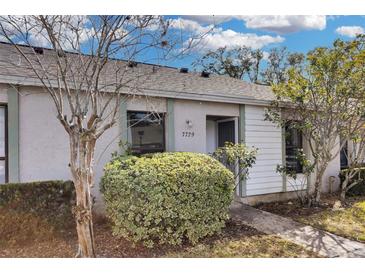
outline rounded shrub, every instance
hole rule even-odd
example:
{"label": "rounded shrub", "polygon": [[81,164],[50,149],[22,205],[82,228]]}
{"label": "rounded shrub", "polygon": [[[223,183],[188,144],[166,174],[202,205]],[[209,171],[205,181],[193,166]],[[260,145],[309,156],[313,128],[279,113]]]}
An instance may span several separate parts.
{"label": "rounded shrub", "polygon": [[156,243],[163,244],[180,245],[185,239],[194,245],[199,239],[217,233],[223,228],[228,217],[228,209],[233,197],[234,183],[233,174],[219,162],[208,155],[184,152],[160,153],[140,157],[116,158],[106,165],[104,175],[102,179],[101,188],[105,201],[108,215],[114,223],[113,230],[116,235],[122,236],[134,242],[143,242],[146,246],[151,247]]}

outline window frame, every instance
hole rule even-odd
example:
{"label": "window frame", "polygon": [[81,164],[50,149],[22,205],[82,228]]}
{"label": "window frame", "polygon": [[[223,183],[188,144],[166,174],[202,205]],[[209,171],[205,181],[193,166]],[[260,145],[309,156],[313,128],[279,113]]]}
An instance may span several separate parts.
{"label": "window frame", "polygon": [[[162,129],[163,133],[162,144],[162,151],[160,152],[166,152],[166,113],[164,112],[155,112],[162,117]],[[129,117],[130,113],[141,113],[147,116],[149,114],[154,113],[150,111],[149,111],[127,110],[127,130],[132,130],[132,126],[129,125],[130,121]],[[148,152],[137,154],[132,151],[132,155],[141,155],[151,153],[158,153],[156,152]],[[128,141],[128,142],[131,146],[131,149],[133,146],[133,140]]]}
{"label": "window frame", "polygon": [[4,122],[5,132],[4,131],[5,139],[5,156],[0,156],[0,161],[5,161],[5,182],[3,183],[8,183],[9,181],[9,177],[8,158],[8,105],[5,103],[0,103],[0,107],[3,108],[4,108],[4,116],[5,124]]}
{"label": "window frame", "polygon": [[299,174],[303,173],[303,166],[297,159],[296,162],[296,169],[288,167],[288,163],[287,158],[288,158],[287,149],[288,151],[287,139],[289,130],[296,130],[298,133],[298,139],[300,139],[300,146],[298,146],[291,149],[295,149],[299,150],[299,149],[303,150],[304,145],[303,144],[303,134],[300,130],[300,129],[290,127],[290,125],[291,121],[287,121],[284,126],[284,130],[285,136],[284,135],[285,141],[285,165],[287,169],[291,171],[295,171],[295,173]]}

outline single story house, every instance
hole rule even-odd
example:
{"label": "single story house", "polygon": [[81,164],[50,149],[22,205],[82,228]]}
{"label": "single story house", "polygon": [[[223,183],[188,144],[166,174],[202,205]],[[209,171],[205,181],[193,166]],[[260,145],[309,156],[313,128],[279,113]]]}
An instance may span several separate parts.
{"label": "single story house", "polygon": [[[306,144],[298,132],[291,132],[286,139],[285,130],[264,119],[265,109],[274,97],[270,87],[252,84],[225,76],[210,75],[206,73],[190,72],[184,69],[166,67],[137,63],[134,69],[141,71],[155,71],[140,85],[144,95],[129,96],[120,104],[119,125],[108,130],[97,143],[95,159],[96,171],[96,182],[98,183],[103,172],[103,167],[110,159],[112,152],[117,151],[119,139],[132,144],[132,151],[137,154],[162,151],[187,151],[203,153],[211,153],[226,141],[239,142],[258,148],[257,160],[250,172],[249,179],[239,184],[236,197],[244,202],[251,203],[294,197],[293,189],[300,187],[276,172],[276,166],[292,160],[294,148],[303,148],[308,151]],[[69,144],[67,134],[57,119],[54,105],[49,96],[35,76],[25,69],[13,67],[8,60],[20,57],[14,47],[5,43],[0,43],[0,183],[13,182],[24,182],[57,179],[70,179],[69,162]],[[332,175],[336,179],[340,170],[340,155],[328,165],[324,179],[327,183]],[[101,202],[98,185],[93,191],[97,201]],[[328,191],[329,184],[325,183],[323,191]],[[147,114],[148,118],[140,122]]]}

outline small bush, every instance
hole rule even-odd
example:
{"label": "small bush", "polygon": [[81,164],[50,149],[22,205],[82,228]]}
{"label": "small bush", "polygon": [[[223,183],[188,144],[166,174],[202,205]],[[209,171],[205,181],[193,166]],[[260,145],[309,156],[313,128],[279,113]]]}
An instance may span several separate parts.
{"label": "small bush", "polygon": [[44,182],[18,183],[9,183],[0,185],[0,209],[11,212],[32,214],[39,217],[56,226],[64,227],[71,223],[73,224],[72,207],[75,201],[75,192],[73,184],[71,181],[64,182],[62,181],[46,181]]}
{"label": "small bush", "polygon": [[116,158],[105,166],[105,173],[102,179],[101,190],[104,196],[108,215],[114,223],[113,232],[135,242],[143,242],[147,247],[152,247],[154,243],[163,244],[180,245],[185,239],[194,244],[200,239],[218,232],[223,228],[228,217],[228,209],[233,197],[234,180],[232,172],[225,168],[221,163],[209,156],[202,154],[183,152],[175,153],[159,153],[142,157]]}
{"label": "small bush", "polygon": [[[360,196],[365,195],[365,167],[359,167],[355,169],[359,169],[360,171],[354,179],[358,181],[358,184],[357,184],[350,189],[348,190],[347,195],[350,196]],[[344,181],[346,172],[347,172],[347,169],[342,169],[339,175],[341,183]],[[351,181],[350,184],[352,183]]]}

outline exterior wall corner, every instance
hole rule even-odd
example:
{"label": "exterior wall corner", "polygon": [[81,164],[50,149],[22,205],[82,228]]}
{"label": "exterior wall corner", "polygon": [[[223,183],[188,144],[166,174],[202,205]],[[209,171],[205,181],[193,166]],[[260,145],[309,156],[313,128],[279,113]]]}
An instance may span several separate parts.
{"label": "exterior wall corner", "polygon": [[[127,97],[122,97],[120,102],[119,115],[119,129],[120,139],[119,139],[122,143],[123,145],[128,142],[128,130],[127,111]],[[124,153],[123,148],[120,148],[121,151],[119,152]]]}
{"label": "exterior wall corner", "polygon": [[166,146],[166,151],[170,151],[171,152],[175,151],[175,134],[174,115],[174,99],[170,98],[168,98],[167,101],[167,105],[166,124],[167,131]]}
{"label": "exterior wall corner", "polygon": [[[245,144],[246,139],[245,132],[245,105],[239,105],[239,116],[238,137],[239,143],[241,143]],[[240,198],[241,197],[246,197],[247,193],[246,195],[247,184],[246,180],[239,182],[238,187],[239,185],[239,189],[238,189]]]}
{"label": "exterior wall corner", "polygon": [[8,98],[8,162],[8,182],[19,182],[19,176],[20,172],[19,167],[19,94],[17,89],[13,86],[9,86],[7,94]]}

